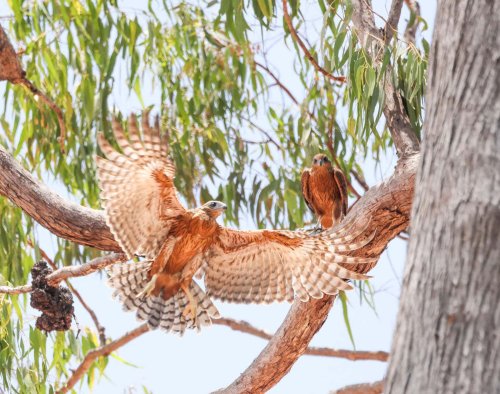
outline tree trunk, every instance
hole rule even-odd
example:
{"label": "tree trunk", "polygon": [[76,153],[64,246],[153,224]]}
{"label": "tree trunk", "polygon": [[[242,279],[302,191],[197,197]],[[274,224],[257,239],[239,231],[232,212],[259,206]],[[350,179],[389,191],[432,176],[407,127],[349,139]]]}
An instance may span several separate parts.
{"label": "tree trunk", "polygon": [[385,389],[385,393],[500,393],[500,64],[500,0],[459,1],[448,0],[439,2],[432,47],[427,90],[425,132],[421,161],[418,168],[411,226],[411,238],[399,313]]}

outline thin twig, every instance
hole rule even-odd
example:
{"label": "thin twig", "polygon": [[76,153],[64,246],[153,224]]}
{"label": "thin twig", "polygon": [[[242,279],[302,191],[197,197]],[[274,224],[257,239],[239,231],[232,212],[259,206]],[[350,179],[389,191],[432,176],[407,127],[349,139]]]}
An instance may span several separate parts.
{"label": "thin twig", "polygon": [[370,188],[363,176],[356,171],[355,169],[351,169],[350,173],[351,172],[352,173],[356,180],[365,191],[366,191]]}
{"label": "thin twig", "polygon": [[262,69],[268,73],[275,82],[288,96],[296,105],[300,106],[299,102],[291,92],[267,66],[257,61],[254,61],[254,64],[258,67]]}
{"label": "thin twig", "polygon": [[[270,69],[270,68],[260,62],[254,61],[254,64],[258,67],[265,71],[275,82],[277,86],[281,88],[287,95],[296,105],[300,107],[300,103],[297,99],[291,92]],[[306,112],[312,120],[317,121],[317,119],[313,113],[307,110]]]}
{"label": "thin twig", "polygon": [[[387,361],[389,355],[387,352],[379,351],[375,352],[367,351],[355,351],[340,349],[335,349],[324,347],[308,347],[303,354],[309,355],[345,358],[352,361],[364,360]],[[228,327],[234,330],[256,336],[269,341],[273,336],[263,330],[259,329],[244,321],[239,321],[228,318],[221,318],[213,321],[213,325],[220,325]]]}
{"label": "thin twig", "polygon": [[59,390],[58,389],[57,394],[61,394],[66,393],[73,388],[78,381],[79,381],[92,365],[92,364],[98,357],[107,356],[121,347],[150,330],[146,322],[133,330],[128,332],[118,339],[96,349],[89,351],[82,362],[77,368],[68,380],[66,384]]}
{"label": "thin twig", "polygon": [[44,93],[37,88],[31,81],[24,77],[24,78],[15,81],[11,81],[12,83],[17,84],[24,86],[34,95],[36,100],[37,97],[55,112],[59,124],[60,130],[60,134],[58,140],[62,153],[65,149],[64,147],[66,136],[66,128],[63,113],[60,107],[51,99]]}
{"label": "thin twig", "polygon": [[240,118],[248,123],[255,128],[260,132],[265,135],[272,144],[276,146],[279,150],[283,150],[283,149],[279,143],[275,140],[273,138],[268,132],[248,118],[240,115]]}
{"label": "thin twig", "polygon": [[32,286],[30,285],[23,285],[21,286],[14,287],[10,286],[0,286],[0,294],[5,294],[14,295],[27,293],[32,291]]}
{"label": "thin twig", "polygon": [[[123,253],[113,253],[108,255],[96,258],[89,262],[81,265],[62,267],[53,272],[45,277],[51,286],[54,286],[71,277],[78,277],[87,275],[91,273],[102,269],[117,262],[128,260]],[[32,288],[31,285],[25,285],[14,287],[6,286],[0,286],[0,293],[11,294],[19,294],[31,292]]]}
{"label": "thin twig", "polygon": [[288,12],[287,0],[282,0],[283,9],[285,22],[293,38],[302,49],[306,57],[313,65],[316,70],[328,78],[334,81],[343,83],[346,82],[346,78],[342,76],[334,76],[327,71],[319,65],[317,61],[314,57],[310,52],[295,30],[290,16]]}

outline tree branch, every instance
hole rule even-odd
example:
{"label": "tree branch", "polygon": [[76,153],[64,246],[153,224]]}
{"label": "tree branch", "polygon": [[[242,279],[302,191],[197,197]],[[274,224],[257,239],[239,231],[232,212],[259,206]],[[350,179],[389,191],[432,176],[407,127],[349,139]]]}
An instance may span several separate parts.
{"label": "tree branch", "polygon": [[[62,267],[53,272],[46,277],[48,282],[51,286],[56,286],[62,281],[72,277],[76,277],[85,276],[93,272],[98,271],[110,265],[127,260],[125,254],[119,253],[113,253],[106,256],[96,258],[85,264],[74,266],[68,266]],[[0,293],[11,294],[18,294],[31,292],[32,288],[31,285],[25,285],[16,287],[4,286],[0,286]]]}
{"label": "tree branch", "polygon": [[[312,300],[307,303],[294,302],[284,322],[261,353],[243,373],[230,385],[219,393],[242,393],[265,392],[275,385],[290,369],[298,358],[305,352],[310,341],[314,335],[321,327],[326,319],[335,297],[326,296],[321,299]],[[371,243],[354,254],[373,258],[381,254],[388,242],[408,226],[414,189],[414,179],[419,155],[413,155],[399,161],[394,174],[386,181],[368,190],[365,194],[349,212],[345,219],[347,223],[360,217],[372,217],[365,234],[369,234],[376,230],[376,236]],[[373,266],[364,264],[348,267],[355,271],[364,273],[370,270]]]}
{"label": "tree branch", "polygon": [[64,151],[64,144],[66,133],[66,128],[62,111],[54,102],[54,101],[37,88],[31,81],[26,78],[26,73],[22,68],[18,58],[18,55],[15,51],[3,28],[0,25],[0,80],[6,80],[12,83],[24,86],[35,96],[35,99],[39,98],[55,112],[60,128],[60,135],[58,139],[62,150]]}
{"label": "tree branch", "polygon": [[383,380],[372,383],[359,384],[347,386],[338,390],[331,392],[331,394],[380,394],[383,392],[384,382]]}
{"label": "tree branch", "polygon": [[[0,147],[0,193],[4,194],[36,220],[57,235],[81,244],[111,250],[119,249],[105,223],[103,212],[82,207],[68,202],[49,190],[18,165],[12,157]],[[296,301],[292,306],[284,322],[261,353],[244,373],[223,392],[262,392],[268,390],[288,372],[296,360],[305,352],[310,341],[325,321],[335,297],[325,297],[305,303]],[[394,174],[386,181],[368,190],[356,205],[352,207],[345,219],[349,223],[360,217],[372,218],[363,238],[375,232],[375,236],[372,242],[354,254],[361,256],[376,257],[386,248],[388,242],[408,226],[413,193],[416,165],[419,155],[414,155],[399,160]],[[82,266],[61,268],[62,272],[57,274],[59,280],[74,276],[75,270],[82,275],[89,272],[85,269],[92,263],[87,263]],[[362,273],[369,271],[373,265],[368,263],[348,267]],[[102,265],[93,262],[92,267],[99,270]]]}
{"label": "tree branch", "polygon": [[346,82],[346,78],[342,76],[340,77],[334,76],[320,66],[317,61],[307,48],[306,46],[297,33],[293,26],[291,18],[288,12],[287,0],[282,0],[283,9],[285,22],[293,38],[297,43],[304,53],[307,59],[311,62],[315,69],[326,77],[336,82]]}
{"label": "tree branch", "polygon": [[[384,87],[385,99],[383,111],[387,121],[387,125],[395,145],[398,157],[400,158],[412,155],[418,152],[420,148],[420,144],[404,107],[402,98],[400,93],[395,86],[393,80],[393,67],[389,64],[386,69],[384,79]],[[380,67],[382,60],[383,48],[387,43],[386,38],[383,33],[376,28],[374,20],[374,15],[368,0],[351,0],[354,6],[352,20],[357,31],[361,43],[371,57],[376,66]],[[396,25],[399,20],[401,8],[400,1],[394,0],[391,9],[391,14],[388,22],[391,26]]]}
{"label": "tree branch", "polygon": [[[340,349],[335,349],[324,347],[309,347],[305,350],[304,355],[309,355],[345,358],[352,361],[364,360],[388,361],[388,353],[381,351],[374,352],[368,351],[355,351]],[[213,321],[213,325],[219,325],[228,327],[234,330],[256,336],[265,340],[271,340],[273,336],[266,332],[253,326],[247,322],[234,320],[229,318],[220,318]]]}
{"label": "tree branch", "polygon": [[128,332],[118,339],[96,349],[89,351],[82,362],[77,368],[64,386],[64,387],[57,391],[57,394],[62,394],[66,393],[74,387],[75,385],[83,376],[88,370],[96,359],[103,356],[107,356],[121,347],[150,330],[146,322],[133,330]]}
{"label": "tree branch", "polygon": [[120,252],[121,248],[114,239],[107,225],[102,211],[98,211],[84,207],[66,200],[50,190],[17,163],[13,157],[0,145],[0,194],[5,196],[22,209],[31,217],[44,227],[57,236],[86,246],[90,246],[102,250]]}
{"label": "tree branch", "polygon": [[385,41],[386,43],[390,42],[394,35],[397,35],[399,22],[403,3],[403,0],[393,0],[390,9],[388,18],[384,28],[385,36]]}

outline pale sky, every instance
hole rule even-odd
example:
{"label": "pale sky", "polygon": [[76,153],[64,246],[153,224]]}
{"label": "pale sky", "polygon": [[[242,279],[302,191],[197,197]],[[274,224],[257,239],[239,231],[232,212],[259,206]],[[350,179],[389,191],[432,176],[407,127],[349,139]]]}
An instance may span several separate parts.
{"label": "pale sky", "polygon": [[[122,393],[142,393],[142,384],[154,393],[204,393],[224,387],[237,378],[266,345],[264,340],[219,326],[202,329],[201,333],[189,332],[183,337],[159,331],[146,333],[118,351],[118,355],[138,367],[131,367],[111,358],[105,376],[97,384],[93,392],[97,394]],[[396,318],[400,286],[406,253],[406,242],[396,238],[389,246],[374,269],[370,273],[374,278],[370,281],[375,289],[376,314],[367,304],[360,305],[359,295],[354,292],[348,294],[350,305],[349,314],[357,350],[389,351]],[[380,380],[385,375],[386,363],[371,361],[349,361],[344,359],[312,356],[302,356],[287,376],[270,391],[274,393],[324,393],[351,384]],[[82,294],[106,328],[106,334],[114,339],[140,324],[136,321],[133,313],[123,311],[118,301],[111,298],[112,290],[106,285],[102,274],[97,273],[88,277],[73,279],[72,283]],[[238,305],[216,302],[222,316],[245,320],[254,325],[271,333],[280,325],[289,308],[289,304],[276,304],[268,306]],[[326,323],[312,341],[311,345],[348,349],[353,349],[342,316],[341,304],[336,302]],[[281,43],[275,46],[268,59],[279,71],[280,78],[299,99],[302,89],[294,75],[286,72],[293,60],[293,54]],[[395,162],[395,153],[391,153],[382,159],[380,166],[376,168],[373,161],[369,160],[362,164],[368,184],[373,185],[392,173]],[[422,15],[429,25],[429,30],[422,34],[430,41],[436,5],[435,0],[421,1]],[[140,110],[140,106],[133,97],[128,98],[118,91],[112,95],[119,109],[125,113]],[[80,327],[95,328],[86,311],[75,300],[76,314]],[[55,241],[40,229],[42,246],[49,254],[54,253]],[[379,14],[386,15],[391,1],[374,1],[374,7]],[[0,16],[9,14],[5,0],[0,0]],[[146,104],[160,105],[157,96],[144,95],[150,99]],[[304,6],[302,10],[308,20],[315,21],[317,16],[308,14],[308,7]],[[251,221],[242,221],[241,228],[255,228]],[[51,184],[57,191],[66,196],[68,195],[60,185]],[[404,6],[401,21],[403,27],[408,15]],[[35,311],[24,322],[35,322]],[[83,390],[77,389],[78,393],[88,392],[85,384]],[[275,92],[277,101],[282,99],[279,93]],[[135,5],[132,0],[124,3]],[[320,18],[318,29],[322,26]]]}

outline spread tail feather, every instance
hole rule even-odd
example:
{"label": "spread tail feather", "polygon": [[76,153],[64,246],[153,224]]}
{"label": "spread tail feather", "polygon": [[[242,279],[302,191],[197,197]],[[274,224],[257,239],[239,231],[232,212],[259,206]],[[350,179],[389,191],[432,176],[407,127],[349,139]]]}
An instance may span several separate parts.
{"label": "spread tail feather", "polygon": [[199,329],[203,326],[211,324],[211,319],[220,317],[219,313],[209,297],[199,286],[196,282],[191,281],[189,290],[197,304],[195,320],[191,314],[183,313],[189,302],[187,297],[183,290],[179,290],[174,296],[166,300],[160,295],[141,296],[141,293],[149,281],[148,274],[152,261],[143,261],[138,263],[132,262],[113,264],[107,271],[110,276],[108,282],[114,289],[113,297],[118,297],[122,303],[125,310],[137,310],[136,315],[138,319],[146,321],[151,328],[159,328],[178,333],[182,335],[188,327]]}

